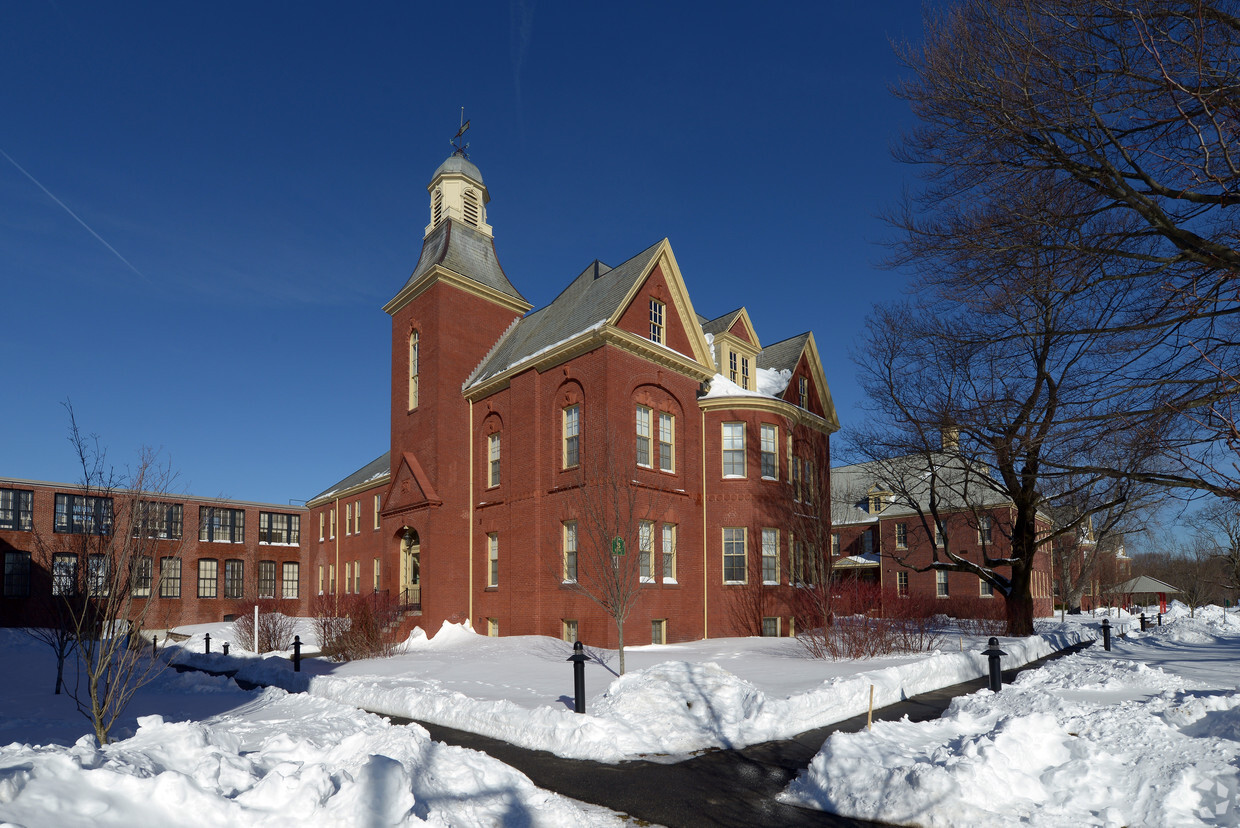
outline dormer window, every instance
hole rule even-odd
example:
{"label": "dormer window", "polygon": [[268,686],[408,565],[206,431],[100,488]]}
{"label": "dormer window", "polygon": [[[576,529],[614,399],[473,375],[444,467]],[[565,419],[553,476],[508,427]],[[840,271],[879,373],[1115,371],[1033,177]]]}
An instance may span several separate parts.
{"label": "dormer window", "polygon": [[868,500],[868,510],[870,514],[877,514],[883,510],[892,497],[891,493],[885,492],[874,492],[869,495]]}
{"label": "dormer window", "polygon": [[432,198],[432,226],[437,226],[441,221],[443,217],[443,202],[444,198],[442,189],[436,189]]}
{"label": "dormer window", "polygon": [[465,191],[463,198],[463,213],[464,221],[472,226],[478,227],[480,220],[480,207],[477,193],[472,188]]}
{"label": "dormer window", "polygon": [[749,357],[741,357],[741,377],[740,386],[746,390],[750,390],[750,376]]}
{"label": "dormer window", "polygon": [[729,380],[734,383],[738,383],[738,355],[735,351],[729,353]]}
{"label": "dormer window", "polygon": [[799,378],[798,384],[799,406],[807,410],[808,387],[807,378],[803,376]]}
{"label": "dormer window", "polygon": [[649,304],[650,314],[650,341],[657,343],[664,343],[664,315],[665,307],[663,303],[655,299],[651,299]]}

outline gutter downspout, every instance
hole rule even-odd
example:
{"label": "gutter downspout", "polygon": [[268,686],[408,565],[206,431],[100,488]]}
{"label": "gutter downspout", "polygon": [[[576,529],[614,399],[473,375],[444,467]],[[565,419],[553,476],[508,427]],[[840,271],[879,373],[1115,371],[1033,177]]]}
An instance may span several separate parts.
{"label": "gutter downspout", "polygon": [[703,544],[703,639],[709,639],[708,616],[708,588],[707,563],[708,559],[707,518],[706,475],[706,439],[705,411],[701,410],[701,481]]}
{"label": "gutter downspout", "polygon": [[335,547],[335,569],[332,587],[334,599],[334,611],[339,617],[339,586],[338,581],[340,574],[339,560],[340,544],[340,537],[338,516],[339,496],[334,499],[332,521],[335,531],[335,537],[333,538]]}
{"label": "gutter downspout", "polygon": [[474,564],[474,510],[475,506],[474,485],[474,476],[473,408],[472,401],[467,399],[468,413],[467,423],[468,465],[468,496],[469,500],[467,511],[469,528],[467,536],[468,552],[468,580],[467,585],[468,607],[468,618],[471,625],[473,620],[474,578],[473,568]]}

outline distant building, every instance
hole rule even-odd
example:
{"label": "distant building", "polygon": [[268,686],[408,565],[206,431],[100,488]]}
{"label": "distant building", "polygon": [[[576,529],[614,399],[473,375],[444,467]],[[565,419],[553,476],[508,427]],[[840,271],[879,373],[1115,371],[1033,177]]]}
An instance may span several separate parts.
{"label": "distant building", "polygon": [[[937,601],[949,613],[1003,617],[1003,598],[974,573],[928,569],[935,549],[949,550],[979,564],[984,553],[994,559],[1009,556],[1013,507],[991,487],[980,483],[976,475],[952,471],[953,459],[938,454],[932,458],[912,456],[838,467],[831,470],[832,525],[832,568],[838,577],[876,584],[884,599],[913,596]],[[1049,552],[1040,551],[1035,557],[1032,587],[1035,617],[1050,617],[1053,609],[1051,563]],[[932,463],[945,482],[937,491],[941,527],[935,525],[931,513],[927,467]],[[1040,517],[1039,532],[1044,534],[1050,524]],[[987,612],[986,603],[997,602],[996,610]],[[1006,567],[995,567],[1004,575]]]}

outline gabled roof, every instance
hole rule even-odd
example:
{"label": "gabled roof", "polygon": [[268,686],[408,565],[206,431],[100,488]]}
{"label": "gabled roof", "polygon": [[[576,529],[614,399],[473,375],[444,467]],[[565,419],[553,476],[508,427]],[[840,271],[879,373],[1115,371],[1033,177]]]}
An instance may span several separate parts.
{"label": "gabled roof", "polygon": [[327,489],[310,499],[307,504],[314,504],[318,501],[326,499],[372,481],[377,481],[390,473],[390,451],[385,453]]}
{"label": "gabled roof", "polygon": [[790,338],[766,347],[760,351],[757,360],[757,367],[773,370],[794,370],[811,335],[807,332]]}
{"label": "gabled roof", "polygon": [[626,300],[669,246],[665,238],[613,269],[597,261],[593,262],[560,293],[549,305],[527,315],[511,328],[477,368],[466,384],[467,388],[478,384],[578,336],[608,324],[625,305]]}
{"label": "gabled roof", "polygon": [[437,266],[470,279],[486,287],[517,300],[528,307],[529,303],[511,283],[499,263],[491,237],[463,223],[450,218],[444,220],[426,236],[418,263],[398,296],[417,283]]}
{"label": "gabled roof", "polygon": [[[911,496],[925,510],[929,510],[930,470],[932,463],[940,483],[937,493],[939,508],[948,512],[969,508],[996,508],[1010,502],[995,488],[985,470],[965,470],[956,457],[936,452],[929,455],[908,455],[883,461],[875,461],[831,468],[831,490],[833,521],[842,524],[875,522],[881,517],[914,515],[917,511],[898,498]],[[874,491],[897,492],[897,499],[874,515],[860,505]]]}
{"label": "gabled roof", "polygon": [[701,326],[704,333],[714,335],[726,333],[732,326],[736,318],[744,309],[743,307],[734,310],[712,320],[701,320]]}

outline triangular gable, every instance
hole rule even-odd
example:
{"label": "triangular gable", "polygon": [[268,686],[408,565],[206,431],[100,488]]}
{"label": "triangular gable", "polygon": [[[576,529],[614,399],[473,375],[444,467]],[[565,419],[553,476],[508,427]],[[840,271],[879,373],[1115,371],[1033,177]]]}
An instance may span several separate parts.
{"label": "triangular gable", "polygon": [[749,316],[746,309],[742,307],[737,313],[735,318],[727,329],[727,333],[736,338],[751,345],[756,350],[761,350],[761,346]]}
{"label": "triangular gable", "polygon": [[[715,370],[713,358],[692,305],[687,289],[668,240],[664,239],[655,255],[612,314],[607,320],[608,325],[620,327],[621,323],[640,296],[646,296],[648,283],[656,273],[661,277],[667,289],[665,325],[669,333],[668,342],[674,341],[673,333],[677,338],[683,336],[690,350],[689,356],[705,370],[712,374]],[[645,307],[639,309],[643,315],[649,312]]]}
{"label": "triangular gable", "polygon": [[810,393],[816,396],[822,411],[822,415],[829,425],[832,431],[839,431],[840,424],[827,383],[812,331],[807,337],[793,372],[794,379],[785,391],[784,399],[797,404],[798,389],[795,378],[799,376],[807,376],[810,386]]}
{"label": "triangular gable", "polygon": [[415,455],[405,451],[401,456],[399,464],[392,474],[392,479],[384,500],[383,512],[399,511],[421,507],[442,505],[442,501],[431,484]]}

